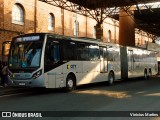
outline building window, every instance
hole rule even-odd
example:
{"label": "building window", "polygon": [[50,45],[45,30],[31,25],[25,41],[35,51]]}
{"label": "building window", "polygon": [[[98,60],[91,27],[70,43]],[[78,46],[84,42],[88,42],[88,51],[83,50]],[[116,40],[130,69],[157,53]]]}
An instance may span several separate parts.
{"label": "building window", "polygon": [[96,38],[96,26],[94,26],[93,31],[93,38]]}
{"label": "building window", "polygon": [[108,42],[111,42],[111,31],[109,29],[108,34]]}
{"label": "building window", "polygon": [[15,4],[12,9],[12,23],[23,25],[24,25],[24,10],[21,5],[17,4]]}
{"label": "building window", "polygon": [[55,18],[53,14],[51,12],[48,17],[48,30],[54,31],[52,30],[54,30]]}
{"label": "building window", "polygon": [[79,23],[80,22],[76,21],[74,23],[74,36],[78,37],[79,35]]}

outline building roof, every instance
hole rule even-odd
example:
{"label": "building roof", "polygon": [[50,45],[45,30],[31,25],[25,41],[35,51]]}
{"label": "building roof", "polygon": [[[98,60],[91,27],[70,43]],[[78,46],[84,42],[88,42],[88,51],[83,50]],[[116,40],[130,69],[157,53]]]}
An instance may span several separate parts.
{"label": "building roof", "polygon": [[114,6],[118,7],[129,6],[139,4],[146,3],[150,3],[157,2],[160,0],[66,0],[72,2],[81,6],[86,7],[90,9],[102,8],[111,7],[116,7]]}
{"label": "building roof", "polygon": [[[160,36],[160,19],[159,21],[160,16],[160,0],[39,0],[50,4],[52,4],[52,2],[56,2],[59,1],[59,3],[53,4],[59,7],[63,7],[65,9],[75,12],[76,7],[78,6],[89,9],[90,10],[102,9],[109,8],[117,8],[122,7],[131,6],[135,5],[136,10],[135,10],[133,15],[135,19],[136,27],[137,28],[146,32],[150,34],[154,34],[156,36]],[[119,18],[118,14],[114,14],[112,17],[115,19],[119,20]],[[66,6],[64,5],[68,2],[72,3],[71,8],[70,10],[68,5]],[[80,13],[86,13],[86,9],[79,9],[83,12]],[[157,3],[155,2],[159,2],[155,7],[154,3]],[[106,12],[102,14],[109,14],[109,15],[111,14]],[[146,5],[150,3],[153,3],[153,4],[151,5]],[[91,16],[94,18],[95,15]],[[141,4],[143,6],[138,6]],[[111,11],[113,10],[109,9],[107,9]],[[97,13],[97,12],[98,11],[94,12]]]}

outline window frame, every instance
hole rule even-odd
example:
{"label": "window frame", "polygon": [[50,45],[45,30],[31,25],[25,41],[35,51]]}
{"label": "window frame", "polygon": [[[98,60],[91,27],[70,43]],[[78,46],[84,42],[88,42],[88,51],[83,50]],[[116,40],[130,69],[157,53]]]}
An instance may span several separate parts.
{"label": "window frame", "polygon": [[77,37],[79,36],[79,23],[76,19],[74,22],[74,36]]}
{"label": "window frame", "polygon": [[25,12],[23,6],[19,4],[14,4],[12,8],[12,23],[20,25],[24,25],[24,22],[25,18],[24,20],[25,14]]}
{"label": "window frame", "polygon": [[55,25],[55,18],[53,13],[49,13],[48,18],[48,30],[50,31],[54,31]]}

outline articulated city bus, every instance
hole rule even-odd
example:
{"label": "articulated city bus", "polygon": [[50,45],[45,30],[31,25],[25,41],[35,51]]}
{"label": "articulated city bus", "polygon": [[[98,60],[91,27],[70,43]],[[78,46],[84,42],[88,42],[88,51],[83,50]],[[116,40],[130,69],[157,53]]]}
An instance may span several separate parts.
{"label": "articulated city bus", "polygon": [[13,38],[11,45],[8,62],[9,74],[9,80],[12,81],[13,85],[16,86],[44,87],[47,88],[60,88],[65,87],[69,91],[75,89],[79,85],[98,82],[107,81],[109,85],[113,84],[114,80],[121,79],[125,79],[135,77],[142,77],[146,78],[150,75],[157,74],[157,66],[156,53],[148,50],[131,47],[127,47],[118,45],[119,44],[104,43],[95,39],[85,38],[77,38],[58,35],[46,33],[34,33],[32,34],[27,34],[18,36]]}

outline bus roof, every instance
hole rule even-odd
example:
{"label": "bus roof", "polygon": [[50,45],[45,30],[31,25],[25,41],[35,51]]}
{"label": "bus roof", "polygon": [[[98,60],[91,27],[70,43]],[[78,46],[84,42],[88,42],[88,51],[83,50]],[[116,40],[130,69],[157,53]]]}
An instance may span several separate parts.
{"label": "bus roof", "polygon": [[[45,35],[43,36],[47,35],[51,37],[57,38],[60,39],[70,40],[77,41],[86,42],[93,43],[97,44],[101,46],[108,46],[106,45],[113,46],[121,46],[123,45],[115,44],[116,43],[103,42],[103,40],[93,38],[85,37],[74,37],[57,34],[51,33],[27,33],[29,34],[25,34],[14,37],[15,38],[23,37],[28,36],[37,36],[38,35],[42,36]],[[143,48],[142,48],[134,46],[124,46],[127,47],[134,48],[147,50],[149,49]],[[153,50],[148,50],[151,51],[155,51]]]}

